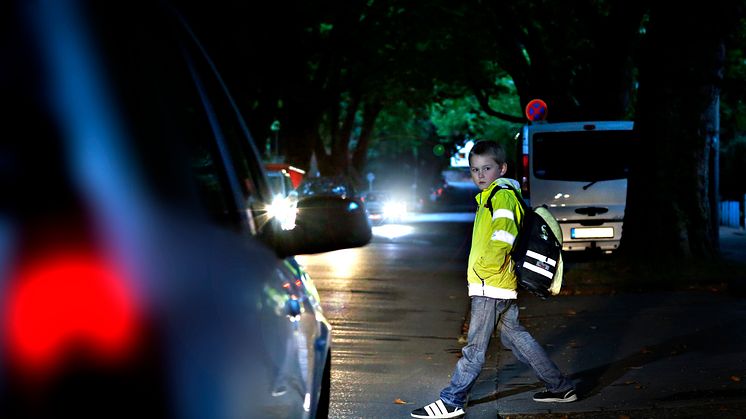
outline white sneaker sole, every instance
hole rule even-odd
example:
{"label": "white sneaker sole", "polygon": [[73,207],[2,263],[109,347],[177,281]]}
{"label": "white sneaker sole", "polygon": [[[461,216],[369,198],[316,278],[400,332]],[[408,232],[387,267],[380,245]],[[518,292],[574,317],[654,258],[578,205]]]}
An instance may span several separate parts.
{"label": "white sneaker sole", "polygon": [[444,419],[461,417],[462,416],[466,414],[463,410],[457,411],[459,410],[456,411],[448,414],[435,416],[423,415],[417,415],[413,413],[412,412],[411,417],[415,418],[426,419]]}
{"label": "white sneaker sole", "polygon": [[572,402],[577,400],[577,396],[578,395],[574,394],[573,395],[567,398],[536,399],[532,399],[536,402],[548,402],[563,403]]}

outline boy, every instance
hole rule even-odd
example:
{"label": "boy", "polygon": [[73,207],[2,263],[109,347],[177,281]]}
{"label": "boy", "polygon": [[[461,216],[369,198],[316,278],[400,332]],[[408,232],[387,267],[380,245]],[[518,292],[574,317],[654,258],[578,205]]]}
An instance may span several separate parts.
{"label": "boy", "polygon": [[562,374],[543,349],[518,322],[517,291],[517,282],[510,253],[524,212],[512,191],[506,190],[498,191],[492,199],[493,216],[485,205],[492,189],[504,185],[517,189],[517,182],[511,179],[502,178],[507,169],[505,150],[494,141],[478,141],[468,155],[472,180],[481,191],[476,197],[479,206],[476,213],[467,273],[469,294],[471,298],[471,317],[468,334],[468,341],[457,364],[450,383],[440,394],[440,398],[433,403],[413,411],[410,416],[417,418],[451,418],[463,416],[468,393],[481,371],[492,332],[496,324],[500,328],[502,344],[511,350],[518,360],[530,366],[546,386],[546,390],[535,394],[533,400],[539,402],[571,402],[577,400],[573,383]]}

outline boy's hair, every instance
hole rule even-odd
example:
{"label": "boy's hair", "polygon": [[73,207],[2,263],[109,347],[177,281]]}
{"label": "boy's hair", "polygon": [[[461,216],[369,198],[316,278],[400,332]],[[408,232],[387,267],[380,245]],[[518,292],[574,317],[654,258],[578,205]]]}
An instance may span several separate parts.
{"label": "boy's hair", "polygon": [[481,156],[486,155],[493,158],[500,166],[506,163],[506,154],[504,148],[498,143],[494,141],[488,140],[480,140],[474,144],[469,154],[469,163],[471,163],[471,155],[479,155]]}

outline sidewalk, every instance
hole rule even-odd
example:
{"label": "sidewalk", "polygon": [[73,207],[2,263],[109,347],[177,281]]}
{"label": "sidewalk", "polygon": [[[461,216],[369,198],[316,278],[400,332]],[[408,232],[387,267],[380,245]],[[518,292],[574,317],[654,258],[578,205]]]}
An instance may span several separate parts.
{"label": "sidewalk", "polygon": [[720,227],[720,241],[721,253],[723,257],[729,260],[737,262],[746,263],[746,231],[740,228],[724,227]]}
{"label": "sidewalk", "polygon": [[[746,298],[721,291],[693,291],[560,296],[545,301],[529,296],[521,297],[521,321],[547,350],[552,358],[576,383],[580,399],[573,403],[535,403],[531,395],[543,387],[531,370],[516,360],[510,351],[503,349],[499,338],[492,338],[489,358],[471,396],[466,418],[494,418],[496,411],[501,417],[636,418],[697,418],[701,417],[746,418]],[[726,229],[720,231],[723,255],[734,261],[746,261],[746,236],[742,230]]]}

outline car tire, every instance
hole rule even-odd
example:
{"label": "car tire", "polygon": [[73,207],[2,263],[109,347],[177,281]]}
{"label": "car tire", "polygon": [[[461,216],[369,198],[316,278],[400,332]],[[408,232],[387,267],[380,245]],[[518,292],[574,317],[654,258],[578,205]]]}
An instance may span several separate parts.
{"label": "car tire", "polygon": [[323,373],[320,393],[315,416],[316,419],[328,418],[329,414],[331,387],[331,350],[329,350],[326,357],[326,361]]}

